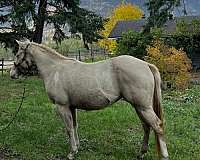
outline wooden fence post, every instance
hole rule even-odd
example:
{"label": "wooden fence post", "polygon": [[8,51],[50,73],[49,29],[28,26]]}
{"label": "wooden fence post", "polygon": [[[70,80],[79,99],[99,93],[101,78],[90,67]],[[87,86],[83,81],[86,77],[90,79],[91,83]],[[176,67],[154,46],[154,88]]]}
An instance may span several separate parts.
{"label": "wooden fence post", "polygon": [[94,59],[93,48],[91,44],[91,57],[93,63],[94,61]]}
{"label": "wooden fence post", "polygon": [[79,60],[80,62],[81,60],[81,54],[80,50],[78,50]]}
{"label": "wooden fence post", "polygon": [[4,63],[4,58],[2,58],[1,62],[2,60],[2,65],[1,63],[2,67],[1,65],[2,73],[2,77],[3,75]]}
{"label": "wooden fence post", "polygon": [[104,59],[107,59],[106,54],[106,49],[104,48],[103,47]]}

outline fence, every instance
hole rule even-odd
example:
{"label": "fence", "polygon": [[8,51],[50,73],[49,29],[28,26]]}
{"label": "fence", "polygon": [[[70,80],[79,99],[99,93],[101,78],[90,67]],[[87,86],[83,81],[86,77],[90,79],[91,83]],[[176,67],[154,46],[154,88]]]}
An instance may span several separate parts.
{"label": "fence", "polygon": [[0,70],[3,77],[4,71],[9,70],[12,66],[14,62],[13,60],[6,60],[4,58],[0,59]]}
{"label": "fence", "polygon": [[91,46],[91,49],[87,51],[85,50],[81,50],[83,51],[79,50],[74,52],[71,52],[64,54],[64,56],[76,59],[76,60],[88,62],[88,60],[92,62],[105,59],[112,57],[112,55],[107,53],[105,49],[97,48],[92,48]]}
{"label": "fence", "polygon": [[102,60],[112,57],[112,55],[108,54],[93,53],[81,54],[79,50],[78,54],[76,53],[71,53],[64,56],[68,57],[73,58],[77,60],[86,62],[90,61],[92,62],[100,60]]}

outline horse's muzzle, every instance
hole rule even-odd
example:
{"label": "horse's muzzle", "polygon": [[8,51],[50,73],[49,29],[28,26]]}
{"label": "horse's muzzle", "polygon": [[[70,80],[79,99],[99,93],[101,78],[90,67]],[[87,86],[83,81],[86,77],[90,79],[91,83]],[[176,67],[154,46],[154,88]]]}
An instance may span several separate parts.
{"label": "horse's muzzle", "polygon": [[11,67],[10,73],[10,77],[13,79],[18,79],[19,76],[18,75],[17,70],[13,67],[12,69]]}
{"label": "horse's muzzle", "polygon": [[18,79],[18,76],[10,75],[11,79]]}

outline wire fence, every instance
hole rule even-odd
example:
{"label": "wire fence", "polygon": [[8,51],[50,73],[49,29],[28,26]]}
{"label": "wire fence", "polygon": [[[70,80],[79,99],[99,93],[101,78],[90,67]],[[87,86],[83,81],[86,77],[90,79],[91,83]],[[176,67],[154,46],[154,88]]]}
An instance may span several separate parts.
{"label": "wire fence", "polygon": [[81,54],[81,52],[78,52],[78,54],[76,53],[71,53],[64,56],[68,57],[73,58],[80,61],[87,62],[91,62],[89,61],[93,62],[106,59],[113,57],[111,54],[103,53],[105,54],[97,53],[91,53]]}

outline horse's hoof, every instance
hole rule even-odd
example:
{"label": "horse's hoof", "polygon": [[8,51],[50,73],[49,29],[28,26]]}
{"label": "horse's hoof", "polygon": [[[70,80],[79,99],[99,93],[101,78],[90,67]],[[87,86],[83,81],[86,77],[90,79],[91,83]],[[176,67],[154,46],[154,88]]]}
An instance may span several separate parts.
{"label": "horse's hoof", "polygon": [[67,157],[68,159],[69,160],[74,160],[75,159],[75,155],[78,153],[78,149],[77,148],[73,148],[73,151],[70,152]]}
{"label": "horse's hoof", "polygon": [[137,159],[139,160],[143,160],[144,156],[144,154],[141,154],[137,156]]}
{"label": "horse's hoof", "polygon": [[70,153],[69,153],[67,157],[68,159],[69,160],[74,160],[74,154]]}
{"label": "horse's hoof", "polygon": [[162,157],[162,159],[160,160],[169,160],[169,158],[167,157]]}

